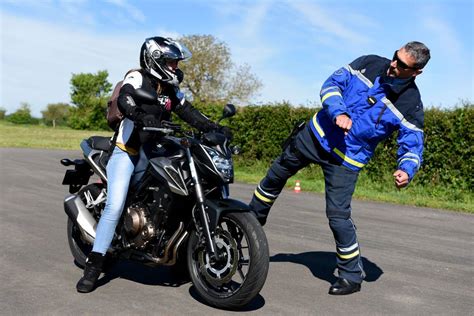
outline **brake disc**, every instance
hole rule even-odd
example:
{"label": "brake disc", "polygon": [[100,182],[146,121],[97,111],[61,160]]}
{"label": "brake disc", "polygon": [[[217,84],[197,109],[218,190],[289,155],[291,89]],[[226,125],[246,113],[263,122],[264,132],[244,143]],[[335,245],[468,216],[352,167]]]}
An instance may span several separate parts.
{"label": "brake disc", "polygon": [[214,239],[216,247],[216,251],[222,256],[223,260],[215,261],[211,260],[209,255],[204,248],[199,254],[200,273],[201,273],[209,283],[215,286],[221,286],[231,280],[237,270],[239,255],[237,244],[231,234],[227,231],[219,230]]}

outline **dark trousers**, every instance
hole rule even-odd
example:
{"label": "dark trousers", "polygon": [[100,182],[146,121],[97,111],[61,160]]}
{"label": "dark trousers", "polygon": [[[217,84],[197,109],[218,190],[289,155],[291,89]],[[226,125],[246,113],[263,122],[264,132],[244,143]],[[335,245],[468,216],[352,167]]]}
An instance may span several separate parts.
{"label": "dark trousers", "polygon": [[310,129],[308,125],[306,127],[299,132],[291,143],[273,163],[265,176],[256,189],[250,204],[260,222],[265,223],[271,207],[285,185],[288,179],[301,169],[312,163],[319,164],[322,168],[325,180],[326,214],[336,242],[337,265],[340,277],[350,280],[357,283],[361,283],[365,275],[363,269],[355,226],[351,218],[351,201],[359,173],[344,166],[322,148]]}

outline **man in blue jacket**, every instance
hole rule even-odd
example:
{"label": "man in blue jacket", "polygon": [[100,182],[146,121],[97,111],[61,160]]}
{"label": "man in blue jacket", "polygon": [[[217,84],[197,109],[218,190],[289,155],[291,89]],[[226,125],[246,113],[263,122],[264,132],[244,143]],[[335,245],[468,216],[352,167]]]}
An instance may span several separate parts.
{"label": "man in blue jacket", "polygon": [[351,218],[351,201],[359,172],[368,162],[373,155],[377,144],[391,135],[394,131],[398,131],[398,166],[393,175],[396,187],[401,188],[407,186],[422,164],[424,113],[419,91],[415,83],[415,78],[420,74],[430,58],[430,50],[421,42],[409,42],[394,53],[391,60],[375,55],[369,55],[358,58],[348,65],[335,71],[323,84],[320,95],[323,108],[292,139],[281,155],[273,163],[266,176],[257,187],[250,204],[260,222],[264,226],[271,207],[283,188],[288,178],[310,163],[317,163],[322,167],[325,179],[326,213],[335,239],[339,279],[329,288],[329,295],[344,295],[360,291],[361,284],[365,276],[354,224]]}

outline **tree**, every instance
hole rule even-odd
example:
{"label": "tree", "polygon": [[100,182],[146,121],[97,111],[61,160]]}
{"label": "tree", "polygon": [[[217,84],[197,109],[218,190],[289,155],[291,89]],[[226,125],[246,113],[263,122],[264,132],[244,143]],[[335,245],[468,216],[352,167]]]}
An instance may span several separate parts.
{"label": "tree", "polygon": [[54,104],[48,104],[47,109],[43,111],[41,111],[44,121],[46,125],[52,125],[54,129],[57,125],[66,125],[67,121],[70,114],[70,110],[71,108],[69,104],[65,103],[56,103]]}
{"label": "tree", "polygon": [[2,107],[0,107],[0,120],[4,120],[5,119],[6,109]]}
{"label": "tree", "polygon": [[95,74],[87,73],[73,74],[71,81],[71,97],[72,103],[76,106],[71,109],[71,113],[69,121],[69,125],[75,129],[109,129],[107,123],[105,116],[108,98],[111,90],[112,84],[107,81],[108,73],[105,69],[104,71],[99,71]]}
{"label": "tree", "polygon": [[262,85],[258,78],[250,72],[250,66],[246,65],[240,66],[236,66],[232,63],[230,50],[226,43],[218,40],[211,35],[191,35],[184,36],[179,40],[188,47],[193,55],[189,61],[180,63],[180,67],[183,71],[185,75],[184,80],[181,86],[184,91],[190,93],[195,102],[208,103],[223,103],[228,102],[243,103],[247,102],[258,92]]}
{"label": "tree", "polygon": [[24,102],[20,105],[19,109],[10,115],[6,116],[6,120],[15,124],[28,124],[37,123],[37,119],[36,121],[31,115],[30,105],[28,103]]}

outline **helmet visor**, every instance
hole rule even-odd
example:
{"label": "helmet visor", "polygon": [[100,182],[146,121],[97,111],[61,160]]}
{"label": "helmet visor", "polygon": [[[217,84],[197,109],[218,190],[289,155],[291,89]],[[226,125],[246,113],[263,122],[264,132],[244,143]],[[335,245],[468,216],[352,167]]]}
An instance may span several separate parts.
{"label": "helmet visor", "polygon": [[[183,61],[188,59],[191,58],[192,54],[187,47],[183,44],[177,41],[172,41],[173,45],[171,46],[167,46],[164,53],[164,58],[167,59],[183,60]],[[179,48],[177,49],[173,49],[174,47]],[[173,48],[171,47],[174,46]]]}

